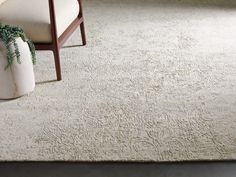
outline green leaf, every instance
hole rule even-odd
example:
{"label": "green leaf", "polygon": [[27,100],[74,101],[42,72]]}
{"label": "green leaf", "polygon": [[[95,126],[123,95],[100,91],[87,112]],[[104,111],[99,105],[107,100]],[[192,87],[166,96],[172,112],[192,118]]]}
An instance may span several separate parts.
{"label": "green leaf", "polygon": [[[36,63],[36,55],[35,48],[33,42],[29,39],[27,37],[23,30],[21,28],[7,25],[5,24],[1,24],[0,22],[0,39],[4,44],[6,46],[7,54],[7,66],[4,68],[6,69],[10,67],[12,65],[14,58],[16,58],[18,63],[21,64],[20,51],[18,45],[16,41],[16,38],[20,37],[25,43],[26,41],[28,45],[31,53],[33,65],[34,64]],[[14,50],[12,52],[12,46],[14,46]]]}

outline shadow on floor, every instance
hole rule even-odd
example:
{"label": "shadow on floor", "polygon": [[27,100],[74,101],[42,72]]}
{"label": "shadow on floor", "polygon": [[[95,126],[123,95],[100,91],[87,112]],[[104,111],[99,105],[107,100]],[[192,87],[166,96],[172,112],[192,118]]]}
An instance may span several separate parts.
{"label": "shadow on floor", "polygon": [[12,162],[8,163],[0,163],[0,176],[3,177],[235,177],[236,171],[236,162],[216,162],[178,163],[115,163],[109,162],[105,163],[93,163],[53,162]]}
{"label": "shadow on floor", "polygon": [[57,82],[57,80],[50,80],[46,81],[42,81],[36,82],[36,85],[42,85],[50,83]]}
{"label": "shadow on floor", "polygon": [[[12,99],[7,99],[3,100],[5,99],[0,99],[0,104],[3,103],[5,103],[17,100],[19,98],[16,98]],[[0,177],[1,177],[1,176],[0,175]]]}
{"label": "shadow on floor", "polygon": [[66,46],[61,47],[63,48],[70,48],[83,47],[85,45],[68,45]]}

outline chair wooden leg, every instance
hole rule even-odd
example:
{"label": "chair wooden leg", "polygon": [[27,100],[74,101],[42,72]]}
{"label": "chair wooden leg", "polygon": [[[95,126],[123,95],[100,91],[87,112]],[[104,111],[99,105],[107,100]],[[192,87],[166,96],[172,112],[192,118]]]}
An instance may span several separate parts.
{"label": "chair wooden leg", "polygon": [[85,28],[84,23],[83,21],[80,25],[80,29],[82,38],[82,44],[85,45],[86,45],[86,39]]}
{"label": "chair wooden leg", "polygon": [[53,51],[55,63],[56,72],[57,80],[58,81],[62,80],[61,72],[60,57],[60,53],[59,48],[56,47]]}

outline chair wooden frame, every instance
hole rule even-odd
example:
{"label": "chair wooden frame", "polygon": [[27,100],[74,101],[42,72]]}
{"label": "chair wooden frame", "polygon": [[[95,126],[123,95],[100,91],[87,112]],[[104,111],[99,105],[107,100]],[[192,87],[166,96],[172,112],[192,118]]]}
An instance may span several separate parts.
{"label": "chair wooden frame", "polygon": [[55,11],[54,0],[48,0],[49,4],[50,21],[51,27],[51,32],[52,42],[50,43],[34,43],[35,45],[36,50],[49,50],[53,51],[55,64],[57,80],[59,81],[62,80],[61,68],[60,61],[60,49],[73,32],[80,26],[81,33],[82,39],[82,44],[85,45],[86,45],[86,39],[83,14],[82,0],[78,0],[80,11],[77,18],[73,21],[69,27],[65,30],[61,36],[58,36],[57,31],[57,27],[56,16]]}

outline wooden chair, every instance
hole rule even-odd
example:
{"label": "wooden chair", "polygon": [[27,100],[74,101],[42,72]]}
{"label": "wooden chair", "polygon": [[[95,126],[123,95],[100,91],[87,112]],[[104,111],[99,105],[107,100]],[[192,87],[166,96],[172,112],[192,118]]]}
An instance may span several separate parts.
{"label": "wooden chair", "polygon": [[82,0],[78,0],[80,10],[78,16],[64,32],[59,36],[58,37],[57,30],[57,24],[55,10],[54,0],[48,0],[49,2],[49,7],[51,26],[51,30],[52,42],[50,43],[35,43],[35,46],[37,50],[52,50],[54,55],[55,64],[56,70],[57,79],[58,81],[62,79],[61,73],[60,58],[60,49],[64,43],[69,37],[77,28],[79,25],[80,27],[82,39],[82,44],[85,45],[86,45],[86,39],[83,14],[82,4]]}
{"label": "wooden chair", "polygon": [[23,29],[29,38],[31,38],[34,43],[37,50],[49,50],[53,51],[55,63],[57,80],[62,80],[60,58],[60,49],[65,42],[76,29],[80,26],[81,33],[82,39],[82,44],[86,46],[86,40],[84,22],[82,0],[6,0],[0,7],[0,23],[19,26]]}

